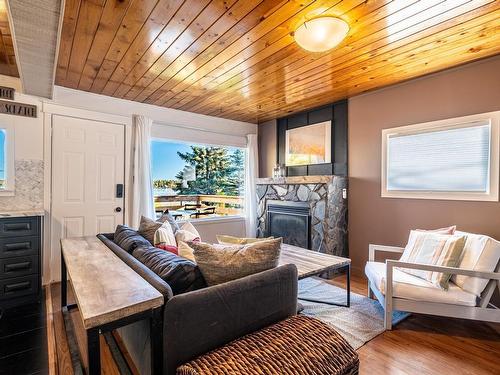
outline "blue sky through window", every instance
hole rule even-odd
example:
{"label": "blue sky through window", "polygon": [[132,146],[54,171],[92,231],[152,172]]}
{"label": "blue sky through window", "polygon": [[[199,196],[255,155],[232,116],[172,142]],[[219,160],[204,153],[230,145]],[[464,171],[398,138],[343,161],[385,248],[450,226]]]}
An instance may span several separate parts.
{"label": "blue sky through window", "polygon": [[3,180],[5,177],[5,133],[4,131],[0,129],[0,180]]}
{"label": "blue sky through window", "polygon": [[[175,179],[176,174],[182,170],[186,164],[178,155],[177,152],[187,152],[191,150],[191,146],[207,146],[200,144],[191,144],[167,141],[151,141],[151,152],[152,174],[153,181],[163,179]],[[233,147],[220,146],[227,148],[229,156],[237,149]]]}
{"label": "blue sky through window", "polygon": [[151,147],[152,173],[153,180],[166,179],[175,179],[175,175],[184,168],[185,162],[181,160],[177,153],[178,151],[182,152],[186,152],[190,150],[190,145],[183,143],[179,143],[160,141],[152,141]]}

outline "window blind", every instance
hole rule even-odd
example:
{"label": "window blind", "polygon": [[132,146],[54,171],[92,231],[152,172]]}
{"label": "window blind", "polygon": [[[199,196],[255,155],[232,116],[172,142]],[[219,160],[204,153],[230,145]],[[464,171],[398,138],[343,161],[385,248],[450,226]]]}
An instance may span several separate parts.
{"label": "window blind", "polygon": [[487,192],[489,187],[491,128],[489,122],[471,124],[458,128],[426,131],[413,134],[393,134],[388,136],[387,143],[387,167],[386,171],[388,191],[425,191],[448,192]]}

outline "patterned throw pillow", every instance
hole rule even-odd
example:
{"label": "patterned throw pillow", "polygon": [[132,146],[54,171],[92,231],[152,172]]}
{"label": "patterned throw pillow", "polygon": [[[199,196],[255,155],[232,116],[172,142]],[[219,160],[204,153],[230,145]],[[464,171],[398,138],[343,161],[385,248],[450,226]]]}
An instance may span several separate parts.
{"label": "patterned throw pillow", "polygon": [[[465,244],[466,236],[441,234],[433,232],[411,230],[409,239],[402,256],[400,260],[404,262],[427,264],[440,266],[457,267]],[[426,280],[436,286],[446,290],[452,274],[414,269],[406,269],[402,268],[401,271],[408,273]]]}
{"label": "patterned throw pillow", "polygon": [[440,228],[432,230],[429,230],[417,229],[417,231],[426,232],[431,232],[435,233],[452,235],[455,233],[456,229],[456,225],[452,225],[454,226]]}
{"label": "patterned throw pillow", "polygon": [[138,232],[145,238],[154,246],[174,253],[174,254],[178,254],[176,241],[171,226],[168,222],[161,222],[152,220],[143,216],[142,215]]}
{"label": "patterned throw pillow", "polygon": [[249,244],[253,243],[267,240],[274,239],[274,237],[260,238],[243,238],[226,235],[216,235],[219,244],[224,244],[228,245],[235,244]]}
{"label": "patterned throw pillow", "polygon": [[201,242],[201,238],[199,233],[193,225],[189,222],[185,222],[179,230],[175,234],[175,238],[177,243],[178,251],[178,255],[187,259],[191,260],[195,263],[195,259],[193,254],[193,250],[187,242],[193,241],[196,242]]}
{"label": "patterned throw pillow", "polygon": [[201,241],[201,238],[199,233],[193,225],[189,222],[185,222],[175,234],[175,239],[176,237],[177,242],[184,241],[182,242],[195,241]]}
{"label": "patterned throw pillow", "polygon": [[194,257],[208,285],[210,286],[241,278],[249,275],[271,269],[277,266],[279,261],[282,238],[279,238],[246,245],[211,245],[206,243],[196,242],[188,242],[189,246],[194,249]]}

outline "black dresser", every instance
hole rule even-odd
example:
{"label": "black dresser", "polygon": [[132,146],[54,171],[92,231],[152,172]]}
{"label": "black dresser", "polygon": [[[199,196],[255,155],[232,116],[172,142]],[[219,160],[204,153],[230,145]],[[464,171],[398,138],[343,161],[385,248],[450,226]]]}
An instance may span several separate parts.
{"label": "black dresser", "polygon": [[41,293],[41,216],[21,216],[23,217],[4,218],[0,218],[0,310],[20,305],[40,301]]}

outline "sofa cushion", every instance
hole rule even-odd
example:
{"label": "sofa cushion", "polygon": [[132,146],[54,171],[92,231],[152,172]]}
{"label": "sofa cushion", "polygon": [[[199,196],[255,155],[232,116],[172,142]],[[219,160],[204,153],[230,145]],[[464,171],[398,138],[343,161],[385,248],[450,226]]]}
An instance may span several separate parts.
{"label": "sofa cushion", "polygon": [[171,288],[174,295],[191,291],[206,287],[206,283],[197,265],[191,261],[166,251],[154,247],[150,245],[147,247],[140,247],[135,249],[132,254],[133,256],[167,282]]}
{"label": "sofa cushion", "polygon": [[137,247],[142,246],[150,246],[151,244],[142,236],[135,230],[127,226],[123,225],[118,225],[116,229],[114,234],[113,241],[119,246],[129,253],[132,253]]}
{"label": "sofa cushion", "polygon": [[[500,259],[500,242],[488,236],[483,235],[456,231],[456,233],[466,235],[467,239],[465,244],[463,253],[458,265],[459,268],[485,272],[493,272]],[[452,281],[466,291],[474,294],[478,296],[483,292],[489,280],[466,276],[458,275],[454,275]]]}
{"label": "sofa cushion", "polygon": [[[449,235],[433,232],[412,230],[407,244],[400,260],[404,262],[426,264],[440,266],[454,267],[458,266],[461,254],[462,254],[466,237],[462,235]],[[415,276],[420,277],[443,289],[447,289],[449,281],[452,275],[448,273],[438,272],[416,269],[401,269],[405,272]]]}
{"label": "sofa cushion", "polygon": [[183,224],[177,232],[176,230],[175,237],[177,243],[181,242],[197,241],[201,241],[201,237],[199,233],[193,225],[188,221]]}
{"label": "sofa cushion", "polygon": [[[477,299],[474,294],[464,291],[452,282],[449,283],[448,291],[437,288],[430,282],[402,271],[397,268],[393,268],[393,296],[410,300],[432,302],[468,306],[476,306]],[[379,262],[367,262],[365,269],[365,273],[368,279],[385,295],[386,277],[386,264]]]}
{"label": "sofa cushion", "polygon": [[208,285],[214,285],[237,279],[273,268],[278,265],[282,240],[281,238],[271,240],[263,241],[247,245],[211,245],[206,243],[194,242],[188,242],[189,246],[194,249],[194,257]]}
{"label": "sofa cushion", "polygon": [[[145,238],[154,246],[161,245],[176,246],[176,242],[174,234],[171,226],[168,222],[164,221],[155,221],[143,216],[142,215],[138,232]],[[165,220],[164,216],[159,220]]]}
{"label": "sofa cushion", "polygon": [[275,237],[257,238],[245,238],[226,235],[216,235],[217,240],[219,244],[227,245],[236,244],[244,245],[267,240],[273,239]]}

